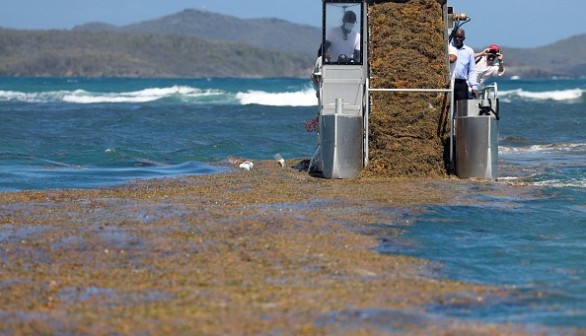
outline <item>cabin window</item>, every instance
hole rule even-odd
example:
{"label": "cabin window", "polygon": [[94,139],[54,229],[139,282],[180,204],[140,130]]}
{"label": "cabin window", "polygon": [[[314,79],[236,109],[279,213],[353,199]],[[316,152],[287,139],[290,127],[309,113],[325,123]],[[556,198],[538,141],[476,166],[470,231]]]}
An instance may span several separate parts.
{"label": "cabin window", "polygon": [[362,64],[362,3],[360,2],[324,2],[323,32],[322,53],[324,63],[328,64]]}

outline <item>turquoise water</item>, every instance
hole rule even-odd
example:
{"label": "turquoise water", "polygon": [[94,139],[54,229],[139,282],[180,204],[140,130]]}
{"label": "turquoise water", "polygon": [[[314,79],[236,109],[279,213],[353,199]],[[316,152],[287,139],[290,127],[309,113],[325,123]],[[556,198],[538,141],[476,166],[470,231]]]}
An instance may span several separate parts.
{"label": "turquoise water", "polygon": [[148,178],[189,174],[206,174],[222,171],[214,163],[225,160],[230,156],[239,156],[251,159],[271,159],[279,152],[286,158],[307,156],[312,150],[315,136],[304,131],[303,122],[315,115],[315,98],[307,81],[284,79],[263,80],[207,79],[185,80],[150,79],[22,79],[2,78],[0,82],[0,122],[2,126],[2,140],[0,144],[0,192],[33,189],[108,186],[139,178]]}
{"label": "turquoise water", "polygon": [[[534,326],[542,325],[564,327],[586,328],[586,96],[586,80],[551,79],[547,80],[500,80],[501,114],[499,148],[499,182],[483,187],[470,184],[462,199],[448,206],[427,206],[403,210],[413,224],[402,228],[405,232],[397,239],[385,240],[379,247],[380,252],[410,255],[432,260],[439,277],[490,285],[501,285],[513,291],[513,297],[504,299],[497,298],[487,299],[483,305],[463,305],[428,307],[430,312],[488,322],[513,323]],[[521,183],[536,187],[531,193],[514,196],[488,196],[488,191],[507,190],[509,183]]]}
{"label": "turquoise water", "polygon": [[[311,156],[315,143],[315,134],[306,132],[302,124],[316,115],[316,98],[308,80],[294,79],[140,79],[0,78],[0,124],[2,128],[0,147],[0,192],[34,189],[114,186],[134,179],[221,172],[226,165],[217,165],[232,155],[255,160],[271,160],[277,152],[287,159]],[[499,182],[479,187],[471,182],[464,194],[475,199],[463,199],[446,206],[425,206],[409,209],[387,209],[409,218],[410,225],[401,227],[403,233],[399,238],[381,240],[380,252],[410,255],[430,259],[434,264],[435,276],[492,285],[501,285],[514,291],[513,298],[488,300],[481,306],[431,306],[427,309],[433,313],[485,321],[586,328],[586,97],[586,80],[552,79],[505,80],[498,81],[501,100],[501,113],[499,147]],[[523,183],[534,187],[534,193],[515,196],[488,196],[488,191],[510,188],[509,183]]]}

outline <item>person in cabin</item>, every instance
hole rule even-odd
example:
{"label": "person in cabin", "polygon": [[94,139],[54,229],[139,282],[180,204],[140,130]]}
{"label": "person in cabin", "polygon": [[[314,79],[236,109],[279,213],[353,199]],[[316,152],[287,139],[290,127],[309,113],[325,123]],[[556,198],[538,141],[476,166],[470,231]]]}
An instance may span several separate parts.
{"label": "person in cabin", "polygon": [[330,62],[350,62],[354,60],[358,60],[360,53],[361,40],[359,31],[360,31],[359,27],[355,28],[357,20],[356,14],[352,11],[345,11],[343,17],[341,26],[336,26],[326,31],[326,41],[330,43],[329,53],[332,58],[325,59]]}
{"label": "person in cabin", "polygon": [[[312,72],[310,77],[314,87],[316,91],[316,95],[319,100],[319,88],[321,80],[323,60],[323,58],[331,58],[328,50],[329,46],[329,42],[326,41],[325,49],[321,43],[317,53],[317,58],[315,62],[314,68]],[[325,57],[321,54],[325,52]]]}
{"label": "person in cabin", "polygon": [[454,100],[464,100],[469,99],[470,95],[475,98],[478,97],[478,85],[474,50],[470,47],[464,44],[465,36],[465,31],[462,29],[457,29],[454,35],[452,45],[457,49],[457,60],[454,69],[454,74],[455,78],[454,85]]}
{"label": "person in cabin", "polygon": [[482,87],[483,83],[488,79],[492,77],[501,76],[505,73],[504,63],[503,59],[503,55],[499,46],[495,44],[491,44],[489,47],[480,52],[475,54],[476,61],[477,77],[477,81],[480,87]]}
{"label": "person in cabin", "polygon": [[316,95],[319,99],[319,86],[321,79],[321,71],[323,63],[323,58],[321,50],[323,48],[320,46],[313,70],[310,77],[315,90],[316,90]]}
{"label": "person in cabin", "polygon": [[305,129],[309,132],[316,131],[319,125],[319,106],[321,105],[320,94],[320,87],[322,75],[323,58],[329,58],[329,53],[328,49],[329,47],[329,43],[327,40],[324,48],[321,43],[317,53],[317,58],[315,62],[314,68],[312,72],[310,77],[316,92],[316,96],[318,99],[318,112],[316,117],[305,122],[304,125]]}

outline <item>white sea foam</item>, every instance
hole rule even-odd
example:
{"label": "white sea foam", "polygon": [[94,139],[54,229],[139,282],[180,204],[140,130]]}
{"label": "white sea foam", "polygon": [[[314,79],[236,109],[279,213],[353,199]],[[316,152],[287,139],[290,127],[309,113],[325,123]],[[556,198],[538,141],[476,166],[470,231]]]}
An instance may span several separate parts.
{"label": "white sea foam", "polygon": [[310,88],[291,92],[279,92],[273,93],[262,91],[254,91],[240,92],[235,94],[216,89],[202,89],[186,86],[173,86],[161,88],[150,88],[136,91],[124,92],[94,92],[81,89],[69,91],[26,92],[10,91],[0,91],[0,101],[17,101],[31,103],[65,102],[75,104],[86,104],[109,103],[115,104],[134,103],[146,103],[169,98],[195,102],[199,101],[245,105],[254,104],[272,106],[315,106],[317,102],[314,90]]}
{"label": "white sea foam", "polygon": [[254,104],[270,106],[313,106],[317,105],[317,99],[314,89],[309,88],[304,90],[292,92],[281,92],[273,93],[262,91],[254,91],[240,92],[236,94],[236,98],[244,105]]}
{"label": "white sea foam", "polygon": [[571,152],[586,152],[586,143],[557,143],[555,144],[546,144],[526,146],[517,147],[499,146],[499,154],[519,154],[542,153],[548,153]]}
{"label": "white sea foam", "polygon": [[0,90],[0,99],[4,101],[10,101],[15,100],[22,101],[26,101],[26,94],[21,92],[9,91]]}
{"label": "white sea foam", "polygon": [[586,188],[586,180],[577,180],[579,179],[565,180],[554,179],[550,180],[538,181],[531,183],[534,185],[542,186],[557,187],[561,188],[568,187],[573,187]]}
{"label": "white sea foam", "polygon": [[217,90],[203,90],[195,88],[183,86],[173,86],[166,88],[151,88],[132,92],[110,93],[102,93],[90,92],[83,90],[76,90],[64,96],[63,101],[71,103],[89,104],[94,103],[141,103],[150,102],[172,97],[185,98],[194,98],[218,95],[222,95],[224,92]]}
{"label": "white sea foam", "polygon": [[500,181],[515,181],[519,180],[519,177],[515,176],[499,176],[498,179]]}
{"label": "white sea foam", "polygon": [[560,90],[537,92],[526,91],[522,89],[518,89],[506,91],[499,91],[499,97],[506,99],[517,97],[524,99],[542,101],[546,100],[561,101],[572,101],[580,99],[583,96],[584,90],[576,88],[578,89]]}
{"label": "white sea foam", "polygon": [[38,92],[32,92],[32,93],[13,91],[4,91],[0,90],[0,101],[17,101],[31,103],[42,103],[62,100],[63,96],[67,95],[70,91],[60,91]]}
{"label": "white sea foam", "polygon": [[151,88],[137,91],[127,92],[92,92],[80,89],[71,91],[26,92],[8,91],[0,91],[0,101],[18,101],[32,103],[65,102],[81,104],[104,103],[139,103],[155,101],[162,99],[173,97],[181,99],[195,99],[205,97],[217,96],[221,99],[225,99],[225,93],[220,90],[203,90],[196,88],[181,86],[173,86],[165,88]]}

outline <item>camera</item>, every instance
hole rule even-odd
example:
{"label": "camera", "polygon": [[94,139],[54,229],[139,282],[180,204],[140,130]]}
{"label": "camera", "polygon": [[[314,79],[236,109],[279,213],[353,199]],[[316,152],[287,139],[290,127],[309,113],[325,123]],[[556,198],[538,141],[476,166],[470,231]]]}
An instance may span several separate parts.
{"label": "camera", "polygon": [[494,50],[493,49],[489,50],[489,53],[492,54],[496,55],[498,52],[498,50]]}

